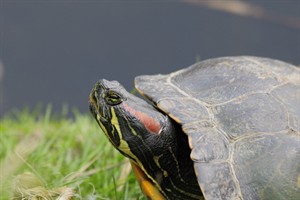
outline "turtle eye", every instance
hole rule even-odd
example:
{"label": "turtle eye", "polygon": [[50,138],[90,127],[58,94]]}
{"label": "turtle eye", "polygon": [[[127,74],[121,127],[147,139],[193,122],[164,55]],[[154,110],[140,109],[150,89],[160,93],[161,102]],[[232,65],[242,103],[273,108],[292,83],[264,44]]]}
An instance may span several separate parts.
{"label": "turtle eye", "polygon": [[123,100],[119,94],[113,91],[108,91],[105,96],[105,100],[107,103],[108,104],[113,106],[116,105],[120,104],[122,101]]}

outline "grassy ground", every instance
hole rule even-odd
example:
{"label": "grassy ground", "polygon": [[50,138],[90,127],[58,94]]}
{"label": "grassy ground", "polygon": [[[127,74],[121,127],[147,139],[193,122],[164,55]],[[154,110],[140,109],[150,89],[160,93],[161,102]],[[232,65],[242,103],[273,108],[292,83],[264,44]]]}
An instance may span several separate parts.
{"label": "grassy ground", "polygon": [[42,116],[38,110],[29,112],[28,110],[14,112],[2,118],[0,122],[1,126],[0,135],[0,199],[35,199],[56,199],[63,200],[72,198],[92,200],[97,199],[144,199],[132,173],[131,174],[129,162],[115,150],[90,115],[77,113],[76,112],[73,120],[64,117],[64,113],[60,116],[56,116],[51,115],[51,109],[49,106]]}

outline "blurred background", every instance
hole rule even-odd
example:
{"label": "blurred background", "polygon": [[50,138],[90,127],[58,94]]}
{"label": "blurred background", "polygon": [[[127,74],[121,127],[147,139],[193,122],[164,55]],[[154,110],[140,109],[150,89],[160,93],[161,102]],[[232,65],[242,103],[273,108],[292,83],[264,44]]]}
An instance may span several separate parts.
{"label": "blurred background", "polygon": [[39,103],[46,105],[51,102],[54,110],[59,112],[64,104],[72,108],[77,108],[83,112],[88,112],[88,95],[95,82],[101,78],[117,80],[129,90],[133,88],[133,81],[135,76],[142,74],[168,73],[190,65],[197,61],[220,56],[250,55],[268,57],[285,61],[296,65],[300,65],[300,0],[242,0],[238,1],[224,0],[169,0],[141,1],[127,0],[118,1],[66,0],[59,1],[33,0],[1,0],[0,5],[0,109],[0,116],[16,108],[20,109],[26,106],[33,108]]}

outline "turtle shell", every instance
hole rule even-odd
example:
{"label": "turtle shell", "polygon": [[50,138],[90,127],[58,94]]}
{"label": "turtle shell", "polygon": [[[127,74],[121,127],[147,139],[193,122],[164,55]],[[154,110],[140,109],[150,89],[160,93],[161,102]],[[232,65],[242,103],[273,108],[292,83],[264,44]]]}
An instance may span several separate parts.
{"label": "turtle shell", "polygon": [[197,63],[185,69],[166,75],[140,76],[135,78],[135,84],[138,91],[155,103],[159,109],[166,113],[177,122],[181,124],[183,130],[188,136],[192,159],[199,184],[206,200],[227,199],[299,199],[300,195],[300,71],[297,67],[281,61],[264,58],[241,56],[243,57],[228,57],[212,59]]}

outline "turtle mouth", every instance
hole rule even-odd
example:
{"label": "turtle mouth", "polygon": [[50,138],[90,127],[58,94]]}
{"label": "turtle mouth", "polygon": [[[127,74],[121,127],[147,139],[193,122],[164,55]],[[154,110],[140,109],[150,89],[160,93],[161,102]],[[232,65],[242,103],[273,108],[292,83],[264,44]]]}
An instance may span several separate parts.
{"label": "turtle mouth", "polygon": [[[96,89],[93,89],[90,94],[89,99],[89,109],[92,114],[93,115],[95,119],[99,119],[99,120],[107,122],[108,120],[104,117],[102,116],[100,111],[100,107],[98,103],[97,94],[95,90]],[[100,120],[99,118],[100,116]]]}
{"label": "turtle mouth", "polygon": [[97,106],[98,108],[97,100],[94,94],[96,93],[93,91],[90,93],[89,100],[89,107],[90,111],[94,116],[94,117],[98,115],[99,112],[98,111]]}

